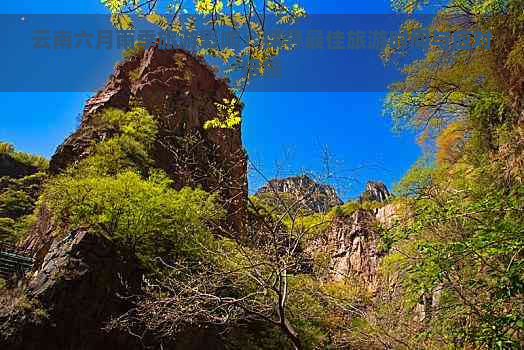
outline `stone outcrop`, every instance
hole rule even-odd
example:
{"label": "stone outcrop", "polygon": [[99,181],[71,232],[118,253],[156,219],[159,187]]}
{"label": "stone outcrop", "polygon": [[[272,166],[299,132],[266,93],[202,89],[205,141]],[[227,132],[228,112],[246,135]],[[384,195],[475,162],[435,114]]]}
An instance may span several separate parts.
{"label": "stone outcrop", "polygon": [[378,234],[373,227],[375,220],[374,214],[366,210],[358,210],[350,216],[344,216],[336,217],[326,231],[310,245],[310,251],[313,251],[313,255],[320,253],[327,254],[330,260],[329,265],[326,269],[326,278],[332,280],[338,281],[346,279],[354,280],[364,284],[373,289],[375,281],[377,264],[377,242]]}
{"label": "stone outcrop", "polygon": [[[244,232],[247,218],[246,201],[247,193],[246,156],[243,149],[239,127],[232,129],[203,129],[205,121],[219,117],[214,103],[234,97],[226,82],[215,78],[213,71],[201,60],[180,49],[162,50],[152,47],[117,65],[105,88],[86,102],[79,128],[60,145],[50,161],[49,172],[52,177],[90,154],[93,143],[111,136],[111,131],[97,124],[97,114],[108,108],[118,108],[127,111],[136,106],[144,107],[156,119],[159,131],[150,154],[155,166],[164,170],[173,180],[175,188],[199,186],[208,191],[217,193],[228,214],[224,220],[226,233],[241,236]],[[124,257],[111,241],[84,228],[77,229],[65,237],[56,234],[58,230],[46,205],[42,203],[36,212],[37,220],[21,246],[34,252],[34,270],[20,286],[18,294],[12,289],[0,296],[5,299],[0,310],[0,348],[17,350],[50,349],[80,350],[101,349],[142,349],[142,344],[136,338],[127,334],[108,333],[102,329],[110,320],[132,308],[131,300],[123,298],[140,292],[142,274],[138,269],[138,262]],[[216,332],[196,329],[197,339],[180,339],[179,344],[164,344],[166,349],[220,349]]]}
{"label": "stone outcrop", "polygon": [[246,158],[242,145],[240,128],[228,129],[213,128],[205,130],[203,126],[205,122],[218,116],[215,103],[234,97],[226,81],[217,79],[211,69],[203,61],[180,49],[161,49],[151,47],[118,65],[103,89],[86,102],[80,126],[57,150],[50,162],[50,172],[55,175],[71,164],[89,155],[90,145],[93,140],[100,140],[108,136],[108,131],[97,128],[95,115],[107,108],[118,108],[126,111],[137,105],[144,107],[156,118],[159,128],[159,132],[151,154],[156,167],[163,169],[173,179],[176,188],[187,186],[201,186],[205,190],[213,192],[218,191],[228,214],[226,221],[231,224],[227,229],[242,233],[245,227],[246,208],[245,199],[247,195]]}
{"label": "stone outcrop", "polygon": [[377,220],[383,227],[388,229],[392,227],[399,218],[399,211],[401,210],[398,204],[392,203],[391,204],[387,204],[381,207],[374,210],[374,214]]}
{"label": "stone outcrop", "polygon": [[371,181],[367,181],[365,192],[361,195],[360,200],[375,201],[382,203],[384,203],[391,195],[389,191],[383,182]]}
{"label": "stone outcrop", "polygon": [[[380,253],[378,249],[381,232],[381,228],[387,229],[393,225],[397,216],[398,208],[395,204],[387,204],[379,208],[371,210],[358,209],[350,215],[335,216],[329,227],[310,243],[306,250],[313,256],[324,255],[328,257],[328,264],[323,272],[324,278],[335,281],[348,280],[359,283],[370,291],[375,292],[378,287],[377,269],[380,259]],[[384,184],[380,183],[370,182],[361,198],[370,195],[378,201],[389,196],[389,192]]]}
{"label": "stone outcrop", "polygon": [[0,340],[0,348],[13,350],[60,349],[141,349],[133,337],[122,334],[107,333],[101,330],[110,319],[127,311],[131,306],[124,296],[132,295],[140,286],[141,276],[137,262],[124,260],[109,240],[86,230],[79,229],[70,233],[67,237],[54,241],[39,268],[33,272],[21,296],[13,300],[3,300],[4,304],[0,311],[0,322],[2,329]]}
{"label": "stone outcrop", "polygon": [[[326,184],[318,184],[306,175],[271,180],[256,192],[257,197],[266,194],[272,196],[277,196],[280,194],[288,194],[289,202],[299,200],[301,205],[314,212],[325,212],[334,207],[343,203],[338,196],[335,189],[331,186]],[[279,204],[277,199],[274,204]],[[293,205],[294,203],[287,203]]]}

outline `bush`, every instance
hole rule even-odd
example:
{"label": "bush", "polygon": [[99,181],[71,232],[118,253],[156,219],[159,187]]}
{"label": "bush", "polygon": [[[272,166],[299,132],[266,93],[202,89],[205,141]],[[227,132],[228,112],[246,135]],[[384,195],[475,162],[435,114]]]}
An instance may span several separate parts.
{"label": "bush", "polygon": [[58,177],[49,183],[44,192],[42,200],[53,214],[56,221],[65,233],[79,227],[88,227],[118,243],[124,252],[138,256],[145,265],[151,265],[151,260],[158,256],[173,261],[180,258],[194,257],[199,254],[201,241],[210,240],[211,236],[205,223],[219,217],[222,212],[215,203],[215,197],[201,190],[185,188],[177,192],[170,188],[171,181],[160,172],[154,172],[146,181],[137,174],[127,170],[115,177],[101,176],[78,178],[67,176]]}
{"label": "bush", "polygon": [[137,57],[143,54],[144,50],[145,52],[144,46],[137,46],[138,42],[135,42],[135,44],[133,48],[125,49],[123,50],[122,55],[125,60],[129,60],[135,57]]}
{"label": "bush", "polygon": [[142,172],[143,176],[151,166],[152,161],[149,155],[149,151],[155,139],[158,130],[155,119],[144,108],[138,107],[128,112],[111,108],[105,110],[97,116],[95,124],[99,128],[108,130],[111,137],[92,145],[90,151],[90,155],[68,170],[68,174],[72,176],[85,177],[102,175],[109,176],[114,176],[121,172],[129,170]]}
{"label": "bush", "polygon": [[43,157],[30,154],[29,153],[16,151],[13,145],[5,142],[0,142],[0,154],[6,154],[10,156],[17,161],[18,161],[29,166],[33,166],[41,170],[47,169],[48,165],[48,160]]}

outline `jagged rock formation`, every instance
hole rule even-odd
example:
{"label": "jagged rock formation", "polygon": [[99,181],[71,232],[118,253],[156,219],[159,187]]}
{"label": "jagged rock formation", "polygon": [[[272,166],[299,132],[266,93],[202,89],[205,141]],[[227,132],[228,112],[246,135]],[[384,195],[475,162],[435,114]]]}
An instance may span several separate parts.
{"label": "jagged rock formation", "polygon": [[376,250],[376,238],[377,233],[373,230],[372,225],[374,218],[373,214],[368,211],[362,210],[357,210],[354,214],[349,217],[344,216],[335,218],[326,232],[319,241],[314,243],[326,253],[330,255],[331,261],[328,273],[328,277],[333,280],[341,280],[347,278],[356,278],[366,283],[372,283],[376,274],[377,255]]}
{"label": "jagged rock formation", "polygon": [[150,114],[156,117],[160,129],[151,154],[157,168],[163,169],[174,181],[177,188],[185,186],[201,186],[205,190],[213,192],[218,191],[229,215],[225,221],[231,224],[229,228],[237,232],[244,231],[246,214],[245,199],[247,193],[246,158],[242,145],[240,128],[230,129],[212,129],[204,130],[203,126],[206,121],[217,117],[215,102],[220,102],[225,98],[232,99],[233,95],[225,81],[216,79],[212,70],[203,62],[181,49],[172,49],[168,50],[151,47],[145,51],[118,65],[104,88],[93,97],[86,102],[80,126],[57,150],[50,161],[50,173],[56,174],[72,163],[89,155],[89,146],[93,140],[100,140],[107,136],[107,130],[98,129],[94,115],[109,107],[127,110],[138,104],[147,109]]}
{"label": "jagged rock formation", "polygon": [[280,200],[286,200],[288,205],[295,205],[296,201],[300,202],[300,205],[305,207],[314,212],[325,212],[333,207],[343,203],[338,196],[335,190],[331,185],[319,184],[306,175],[301,176],[296,176],[279,179],[274,179],[270,181],[256,192],[256,196],[261,197],[265,195],[276,197],[282,194],[288,194],[282,198],[274,198],[275,205],[281,205]]}
{"label": "jagged rock formation", "polygon": [[366,191],[360,196],[361,200],[376,201],[382,203],[386,201],[391,195],[387,188],[383,182],[368,181],[366,185]]}
{"label": "jagged rock formation", "polygon": [[[395,217],[397,208],[394,204],[389,204],[379,208],[371,210],[358,209],[349,216],[336,216],[328,228],[309,244],[307,251],[312,255],[324,254],[328,256],[329,262],[324,271],[324,277],[330,280],[340,281],[346,279],[360,283],[373,293],[378,287],[377,271],[380,255],[378,248],[381,232],[379,226],[386,228],[392,225]],[[378,199],[390,194],[385,185],[381,183],[369,182],[365,192],[360,198],[372,194]]]}

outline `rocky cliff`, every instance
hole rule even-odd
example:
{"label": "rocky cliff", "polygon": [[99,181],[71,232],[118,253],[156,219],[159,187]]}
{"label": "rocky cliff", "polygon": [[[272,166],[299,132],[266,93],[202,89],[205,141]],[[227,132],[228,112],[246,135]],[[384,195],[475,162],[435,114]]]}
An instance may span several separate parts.
{"label": "rocky cliff", "polygon": [[364,192],[360,197],[361,200],[368,201],[374,201],[384,203],[391,195],[389,191],[383,182],[371,181],[367,181],[366,188]]}
{"label": "rocky cliff", "polygon": [[[381,253],[379,249],[380,241],[383,229],[389,229],[394,222],[397,211],[395,204],[387,204],[375,209],[356,209],[351,215],[337,215],[323,232],[308,245],[307,250],[314,256],[320,253],[328,257],[328,263],[324,271],[324,278],[335,281],[347,280],[359,283],[373,293],[378,288],[377,271]],[[372,195],[378,200],[390,194],[387,188],[382,182],[378,187],[375,182],[371,182],[366,186],[366,190],[360,198]]]}
{"label": "rocky cliff", "polygon": [[297,201],[302,206],[314,212],[325,212],[333,207],[343,203],[338,196],[335,189],[332,186],[324,184],[319,184],[306,175],[301,176],[294,176],[281,179],[274,179],[270,181],[256,192],[256,196],[263,197],[264,195],[273,196],[275,205],[279,205],[281,200],[286,200],[288,205],[295,206]]}
{"label": "rocky cliff", "polygon": [[107,136],[107,131],[97,127],[95,115],[105,109],[111,107],[127,111],[137,104],[146,108],[156,119],[160,129],[151,155],[155,162],[155,167],[163,169],[174,180],[176,188],[201,186],[205,190],[213,192],[218,191],[224,205],[228,212],[227,222],[231,224],[227,229],[242,233],[245,225],[245,198],[247,194],[246,159],[242,144],[240,128],[230,129],[213,128],[205,130],[203,126],[206,121],[217,117],[216,102],[221,102],[225,98],[232,99],[233,95],[225,81],[216,78],[212,70],[201,60],[180,49],[167,50],[151,47],[146,50],[117,65],[104,88],[86,102],[79,128],[59,146],[50,163],[50,173],[55,174],[63,170],[69,165],[89,155],[89,147],[93,140],[100,140]]}
{"label": "rocky cliff", "polygon": [[[50,177],[58,174],[70,165],[88,156],[92,144],[111,135],[97,124],[96,114],[107,108],[112,107],[127,111],[138,105],[143,106],[156,119],[159,129],[151,154],[155,167],[163,169],[174,182],[176,189],[184,186],[201,187],[210,192],[216,192],[227,212],[225,231],[232,235],[242,235],[247,217],[245,203],[247,195],[246,157],[242,147],[240,129],[203,129],[204,122],[217,117],[216,103],[233,96],[225,81],[219,80],[208,66],[185,51],[176,49],[165,50],[152,47],[117,65],[105,87],[86,103],[79,128],[59,146],[50,163],[49,169]],[[141,349],[147,340],[123,334],[108,333],[102,330],[112,318],[128,310],[132,306],[126,297],[133,295],[142,281],[142,275],[137,263],[123,258],[118,249],[110,240],[90,232],[88,228],[75,229],[64,237],[55,235],[56,229],[44,202],[36,214],[36,222],[21,245],[35,254],[34,271],[21,284],[2,295],[0,349]],[[185,349],[216,348],[213,336],[202,330],[194,330],[198,337],[180,340]],[[10,167],[19,172],[23,175],[32,169]]]}
{"label": "rocky cliff", "polygon": [[141,275],[136,270],[137,264],[122,259],[113,245],[109,240],[85,230],[76,230],[64,238],[55,240],[51,245],[43,261],[33,273],[26,286],[20,286],[13,291],[14,295],[3,294],[0,315],[1,332],[0,345],[3,349],[19,350],[48,349],[106,349],[113,348],[140,349],[139,344],[131,336],[120,334],[110,334],[102,331],[104,324],[129,309],[131,305],[123,296],[138,290]]}

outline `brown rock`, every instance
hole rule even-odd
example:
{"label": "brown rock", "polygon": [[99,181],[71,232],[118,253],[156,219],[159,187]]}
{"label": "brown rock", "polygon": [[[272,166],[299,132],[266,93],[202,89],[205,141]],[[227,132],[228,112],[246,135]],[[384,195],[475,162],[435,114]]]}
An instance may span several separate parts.
{"label": "brown rock", "polygon": [[114,72],[103,89],[86,102],[80,126],[57,150],[50,162],[50,172],[56,174],[75,162],[89,155],[89,145],[92,140],[100,140],[107,136],[107,131],[97,129],[94,116],[106,108],[111,107],[129,111],[135,103],[145,107],[151,115],[155,116],[159,126],[159,133],[151,154],[156,166],[165,170],[174,181],[177,189],[186,186],[200,186],[207,191],[218,192],[228,214],[228,229],[240,234],[245,231],[247,186],[246,167],[246,157],[242,145],[240,128],[228,129],[212,129],[204,130],[203,126],[206,121],[218,117],[214,102],[220,102],[225,98],[232,99],[233,95],[225,81],[217,79],[212,71],[207,65],[184,50],[178,49],[165,50],[151,47],[141,54],[117,65]]}
{"label": "brown rock", "polygon": [[329,228],[316,240],[311,245],[309,251],[314,254],[320,252],[330,255],[330,261],[326,277],[331,280],[339,281],[345,279],[356,280],[361,282],[371,290],[375,289],[378,253],[376,249],[378,234],[373,226],[375,219],[374,215],[370,211],[362,210],[357,210],[353,215],[336,217]]}
{"label": "brown rock", "polygon": [[[256,195],[260,197],[265,195],[274,196],[274,206],[281,205],[278,197],[282,194],[288,194],[290,198],[290,202],[285,204],[289,207],[302,207],[316,213],[325,212],[334,207],[343,204],[337,194],[335,189],[331,186],[326,184],[319,184],[306,175],[301,176],[293,176],[285,178],[271,180],[257,191]],[[295,200],[301,204],[297,206]]]}

